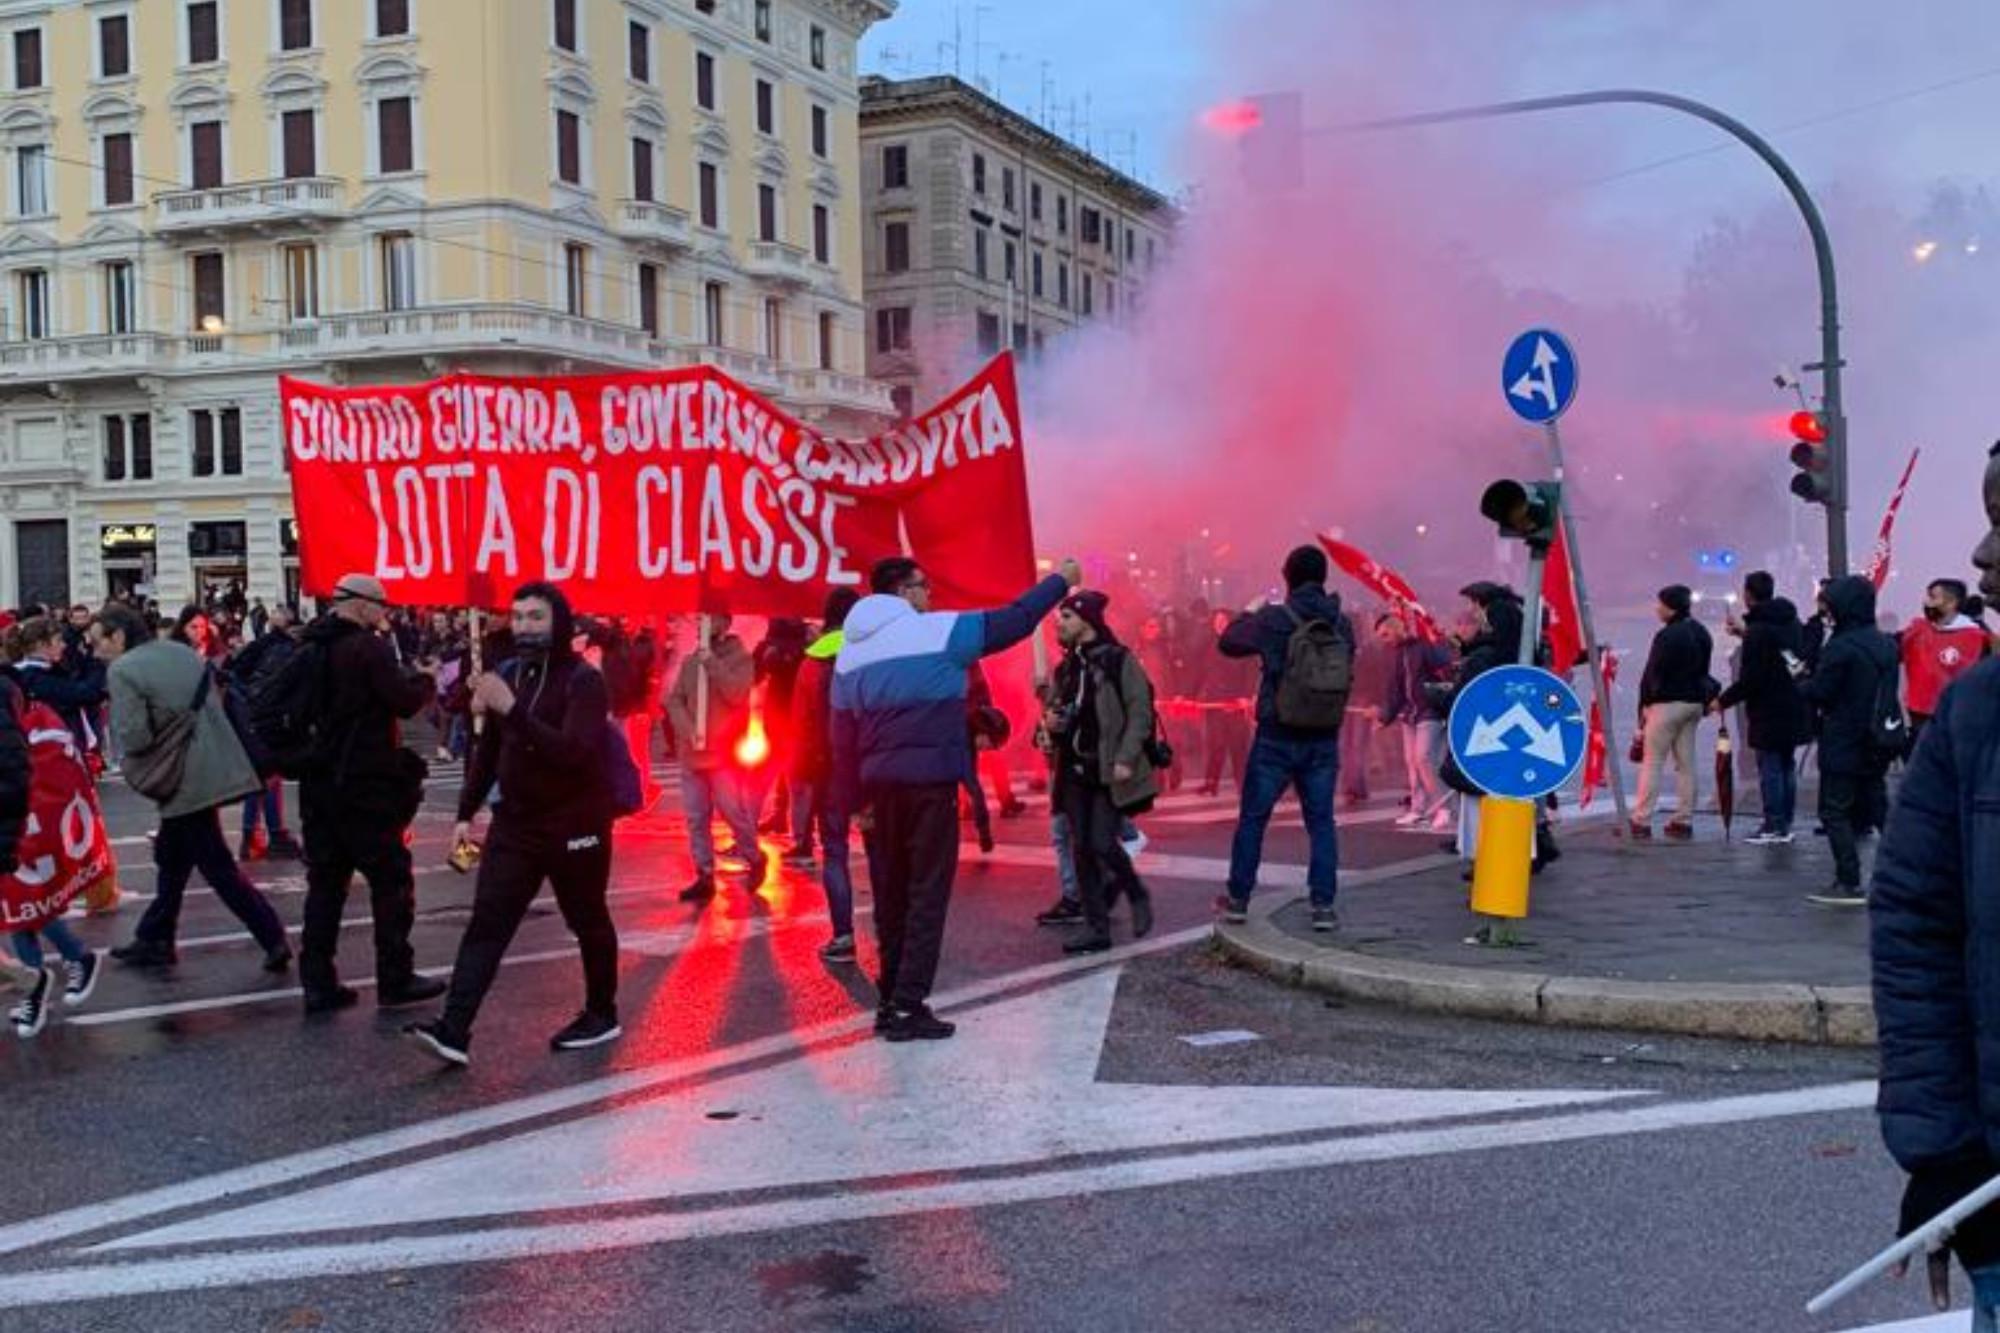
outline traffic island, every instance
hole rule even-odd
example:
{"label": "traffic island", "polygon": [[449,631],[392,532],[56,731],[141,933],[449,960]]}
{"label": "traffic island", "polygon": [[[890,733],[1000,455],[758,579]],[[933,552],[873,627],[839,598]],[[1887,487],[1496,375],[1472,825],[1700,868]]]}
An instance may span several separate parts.
{"label": "traffic island", "polygon": [[1255,896],[1247,923],[1215,927],[1223,955],[1290,985],[1410,1009],[1561,1026],[1644,1030],[1740,1039],[1869,1047],[1876,1041],[1869,982],[1866,911],[1816,907],[1804,897],[1832,880],[1831,856],[1809,827],[1791,846],[1759,847],[1723,840],[1719,822],[1702,820],[1694,842],[1631,843],[1601,826],[1566,832],[1563,858],[1534,880],[1531,910],[1515,947],[1491,948],[1469,943],[1479,921],[1469,912],[1461,862],[1441,856],[1422,859],[1394,877],[1359,876],[1340,891],[1338,931],[1315,934],[1306,902],[1283,893]]}

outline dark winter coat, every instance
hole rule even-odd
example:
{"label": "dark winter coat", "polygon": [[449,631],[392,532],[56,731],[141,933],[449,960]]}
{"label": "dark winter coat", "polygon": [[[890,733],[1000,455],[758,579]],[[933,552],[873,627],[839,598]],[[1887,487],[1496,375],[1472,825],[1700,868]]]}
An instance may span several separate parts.
{"label": "dark winter coat", "polygon": [[1876,628],[1876,590],[1867,578],[1851,575],[1835,580],[1824,592],[1835,626],[1822,651],[1817,669],[1803,682],[1802,693],[1819,717],[1818,765],[1823,773],[1856,776],[1880,773],[1887,765],[1870,740],[1875,704],[1885,673],[1893,680],[1901,664],[1896,640]]}
{"label": "dark winter coat", "polygon": [[1706,704],[1710,698],[1711,666],[1713,650],[1712,638],[1705,626],[1688,614],[1678,614],[1655,635],[1641,679],[1638,700],[1641,710],[1655,703],[1683,703]]}
{"label": "dark winter coat", "polygon": [[1807,708],[1786,658],[1787,652],[1802,659],[1803,630],[1794,605],[1784,598],[1778,598],[1750,607],[1744,618],[1741,658],[1736,679],[1722,694],[1719,701],[1724,710],[1742,704],[1747,714],[1747,742],[1753,751],[1790,751],[1810,740],[1810,721]]}
{"label": "dark winter coat", "polygon": [[1419,638],[1409,638],[1396,647],[1388,682],[1381,706],[1384,724],[1417,723],[1442,720],[1446,712],[1436,692],[1425,690],[1424,685],[1444,680],[1451,664],[1451,652],[1442,644],[1429,643]]}
{"label": "dark winter coat", "polygon": [[404,793],[422,779],[419,769],[401,749],[398,721],[415,716],[433,697],[435,685],[430,677],[404,669],[388,639],[342,617],[328,614],[308,625],[302,640],[327,654],[327,771],[307,785],[326,784],[351,799],[385,787]]}
{"label": "dark winter coat", "polygon": [[482,734],[472,753],[458,807],[459,820],[470,820],[498,785],[493,821],[518,835],[545,840],[606,833],[615,817],[601,757],[609,720],[608,697],[602,675],[569,650],[570,628],[566,609],[558,611],[554,649],[544,658],[519,658],[503,667],[516,699],[505,718],[487,714]]}
{"label": "dark winter coat", "polygon": [[1255,715],[1259,730],[1277,739],[1300,740],[1324,739],[1323,734],[1298,731],[1276,722],[1276,689],[1284,673],[1290,640],[1298,625],[1287,609],[1305,621],[1325,621],[1353,648],[1352,628],[1341,612],[1340,598],[1322,588],[1308,585],[1291,591],[1284,605],[1272,605],[1236,617],[1222,634],[1218,647],[1223,656],[1259,659],[1261,670]]}
{"label": "dark winter coat", "polygon": [[[1907,1171],[1933,1169],[1984,1178],[2000,1163],[2000,662],[1988,661],[1947,689],[1909,764],[1882,839],[1869,899],[1875,1012],[1880,1036],[1879,1114],[1887,1148]],[[1845,636],[1837,635],[1828,644],[1829,655]]]}
{"label": "dark winter coat", "polygon": [[1454,693],[1482,674],[1499,667],[1518,663],[1526,610],[1521,601],[1509,592],[1493,596],[1484,607],[1485,627],[1476,635],[1464,643],[1454,683]]}
{"label": "dark winter coat", "polygon": [[43,665],[30,659],[17,665],[12,674],[22,694],[27,700],[46,704],[60,716],[82,749],[88,745],[85,714],[93,714],[109,699],[106,672],[102,663],[91,660],[82,677],[74,676],[64,667]]}

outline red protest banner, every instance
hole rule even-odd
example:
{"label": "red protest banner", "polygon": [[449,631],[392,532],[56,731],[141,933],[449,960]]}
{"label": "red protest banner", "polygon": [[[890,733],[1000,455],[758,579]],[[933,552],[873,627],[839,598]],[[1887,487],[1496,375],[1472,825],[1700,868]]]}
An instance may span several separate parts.
{"label": "red protest banner", "polygon": [[1914,448],[1899,482],[1887,506],[1865,574],[1879,593],[1885,584],[1891,568],[1893,533],[1898,514],[1904,499],[1921,450]]}
{"label": "red protest banner", "polygon": [[1413,588],[1395,571],[1377,562],[1363,550],[1327,534],[1321,534],[1318,541],[1337,567],[1381,598],[1404,617],[1411,629],[1427,642],[1441,642],[1443,636],[1433,617],[1420,603]]}
{"label": "red protest banner", "polygon": [[1585,658],[1581,617],[1570,559],[1566,523],[1561,523],[1544,565],[1542,597],[1546,636],[1551,646],[1554,671],[1565,676]]}
{"label": "red protest banner", "polygon": [[1011,358],[1003,355],[938,408],[879,437],[848,442],[819,435],[712,367],[604,376],[494,378],[458,375],[419,385],[341,389],[281,379],[283,437],[293,474],[304,591],[323,597],[346,572],[373,573],[398,603],[501,606],[517,583],[544,579],[562,585],[579,610],[612,614],[719,609],[754,615],[815,615],[831,586],[863,586],[873,561],[909,548],[930,573],[940,606],[980,605],[1015,597],[1035,573],[1020,419]]}
{"label": "red protest banner", "polygon": [[75,896],[110,870],[111,851],[91,778],[68,727],[47,705],[36,703],[23,708],[20,721],[29,744],[32,769],[29,812],[18,851],[19,866],[13,873],[0,877],[0,932],[38,930],[50,920],[61,916]]}

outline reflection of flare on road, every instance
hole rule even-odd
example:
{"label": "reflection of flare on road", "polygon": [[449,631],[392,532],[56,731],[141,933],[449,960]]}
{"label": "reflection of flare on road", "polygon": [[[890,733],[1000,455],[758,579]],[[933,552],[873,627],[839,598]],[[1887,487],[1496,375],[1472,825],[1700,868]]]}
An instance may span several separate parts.
{"label": "reflection of flare on road", "polygon": [[757,769],[769,759],[771,750],[768,736],[760,712],[752,711],[747,729],[735,747],[735,759],[745,770]]}

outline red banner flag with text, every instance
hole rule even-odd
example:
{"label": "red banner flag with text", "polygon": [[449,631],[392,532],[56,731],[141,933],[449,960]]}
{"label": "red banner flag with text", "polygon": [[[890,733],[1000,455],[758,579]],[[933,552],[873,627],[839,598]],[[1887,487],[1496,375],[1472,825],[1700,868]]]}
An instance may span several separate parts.
{"label": "red banner flag with text", "polygon": [[[1586,758],[1582,777],[1580,805],[1588,808],[1596,791],[1607,782],[1610,757],[1600,703],[1594,698],[1590,712]],[[1600,650],[1600,660],[1607,695],[1615,684],[1619,660],[1609,647]]]}
{"label": "red banner flag with text", "polygon": [[1559,524],[1544,567],[1542,601],[1545,617],[1546,636],[1551,646],[1554,670],[1565,677],[1584,658],[1585,650],[1581,625],[1581,618],[1570,559],[1566,524]]}
{"label": "red banner flag with text", "polygon": [[1377,562],[1361,549],[1326,534],[1320,534],[1319,541],[1337,567],[1382,599],[1402,615],[1413,630],[1428,643],[1442,641],[1442,633],[1432,616],[1420,603],[1413,588],[1393,570]]}
{"label": "red banner flag with text", "polygon": [[281,379],[283,438],[294,482],[303,589],[322,598],[349,571],[373,574],[398,604],[502,606],[519,583],[543,579],[561,585],[579,611],[622,615],[714,609],[749,615],[815,615],[833,586],[862,588],[873,561],[907,550],[927,566],[939,606],[980,606],[1016,597],[1035,574],[1021,425],[1011,358],[1002,355],[938,408],[873,439],[846,441],[819,435],[712,367],[602,376],[497,378],[457,375],[413,386],[334,388]]}
{"label": "red banner flag with text", "polygon": [[109,871],[112,855],[91,777],[67,725],[46,704],[31,704],[21,711],[21,725],[28,741],[31,763],[29,812],[18,849],[18,869],[0,878],[0,932],[33,931],[62,916],[75,896]]}
{"label": "red banner flag with text", "polygon": [[1885,511],[1866,574],[1879,594],[1891,570],[1893,530],[1921,449],[1914,449]]}

